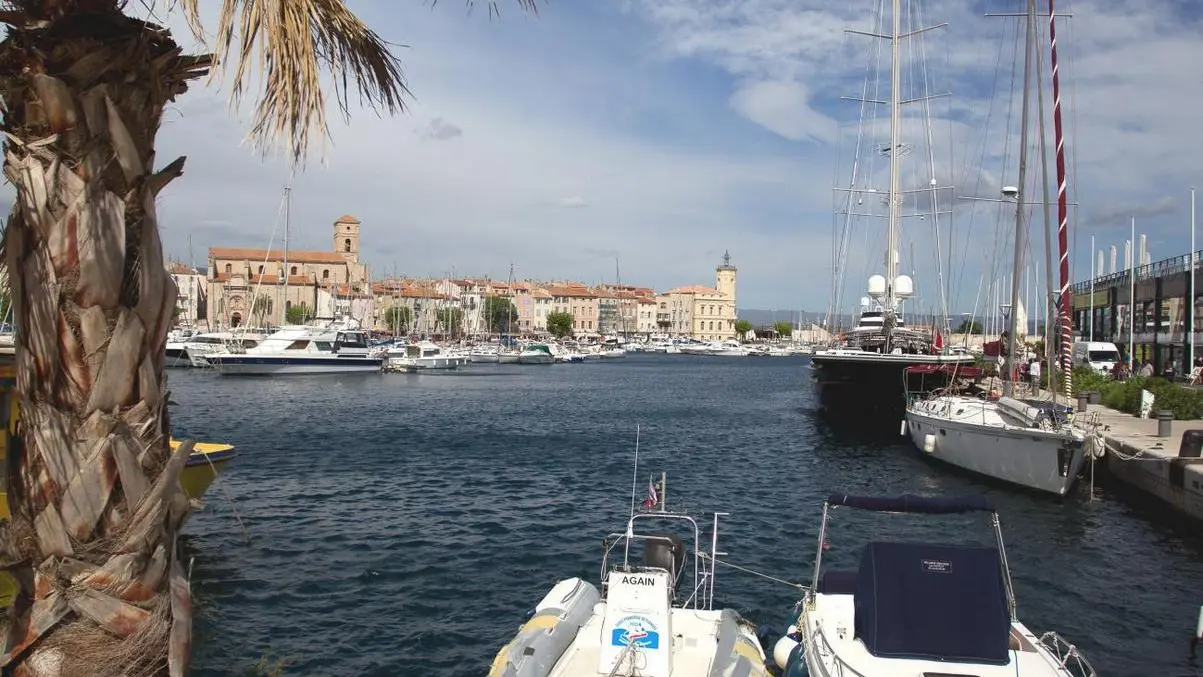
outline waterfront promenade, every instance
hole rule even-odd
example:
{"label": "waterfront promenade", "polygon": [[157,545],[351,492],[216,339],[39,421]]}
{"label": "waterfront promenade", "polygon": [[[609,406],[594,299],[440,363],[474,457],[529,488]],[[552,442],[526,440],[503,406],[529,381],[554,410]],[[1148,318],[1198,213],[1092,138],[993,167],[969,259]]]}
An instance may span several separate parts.
{"label": "waterfront promenade", "polygon": [[1185,433],[1196,431],[1203,438],[1203,420],[1172,421],[1169,436],[1158,436],[1159,422],[1156,418],[1144,419],[1092,403],[1084,413],[1076,414],[1076,423],[1085,430],[1097,427],[1105,441],[1105,469],[1112,477],[1194,519],[1203,521],[1203,458],[1179,457]]}

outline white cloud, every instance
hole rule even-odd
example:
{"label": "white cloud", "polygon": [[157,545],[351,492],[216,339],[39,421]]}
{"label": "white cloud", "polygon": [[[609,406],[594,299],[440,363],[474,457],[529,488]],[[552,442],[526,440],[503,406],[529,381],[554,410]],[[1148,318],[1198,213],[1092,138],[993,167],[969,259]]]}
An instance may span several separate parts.
{"label": "white cloud", "polygon": [[587,207],[587,203],[585,199],[579,196],[570,196],[557,199],[555,202],[556,206],[567,209]]}
{"label": "white cloud", "polygon": [[459,127],[453,124],[448,123],[440,117],[435,117],[429,123],[421,132],[422,139],[442,141],[453,139],[463,135],[463,130]]}
{"label": "white cloud", "polygon": [[745,117],[788,139],[803,140],[831,141],[835,138],[836,124],[834,120],[810,108],[807,88],[803,83],[783,81],[758,81],[744,84],[733,95],[731,101],[733,107]]}

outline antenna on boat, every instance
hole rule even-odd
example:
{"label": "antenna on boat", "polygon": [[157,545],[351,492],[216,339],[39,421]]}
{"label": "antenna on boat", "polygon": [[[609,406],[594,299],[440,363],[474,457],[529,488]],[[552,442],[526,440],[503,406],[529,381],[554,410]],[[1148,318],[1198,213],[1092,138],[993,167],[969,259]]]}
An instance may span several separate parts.
{"label": "antenna on boat", "polygon": [[638,423],[636,427],[635,450],[635,454],[631,494],[630,505],[630,517],[627,528],[627,535],[629,538],[632,534],[632,525],[635,513],[635,509],[638,484],[638,462],[640,435],[640,426]]}

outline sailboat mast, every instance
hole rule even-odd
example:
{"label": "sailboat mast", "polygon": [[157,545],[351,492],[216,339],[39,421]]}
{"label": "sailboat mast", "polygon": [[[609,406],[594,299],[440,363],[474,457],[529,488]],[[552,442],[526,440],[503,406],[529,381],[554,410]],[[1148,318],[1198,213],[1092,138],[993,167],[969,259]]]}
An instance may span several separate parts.
{"label": "sailboat mast", "polygon": [[1048,155],[1047,150],[1042,59],[1036,59],[1036,79],[1039,145],[1041,158],[1041,180],[1045,249],[1045,275],[1046,291],[1042,293],[1041,287],[1037,284],[1037,293],[1046,300],[1046,308],[1043,314],[1043,328],[1042,332],[1045,342],[1044,361],[1047,366],[1048,389],[1056,403],[1058,390],[1056,386],[1058,371],[1053,369],[1054,348],[1057,341],[1057,320],[1053,317],[1054,307],[1053,300],[1052,223],[1050,208]]}
{"label": "sailboat mast", "polygon": [[1007,355],[1005,363],[1007,373],[1004,379],[1004,393],[1009,396],[1014,393],[1014,378],[1017,374],[1017,336],[1019,328],[1018,308],[1019,298],[1019,280],[1024,264],[1024,252],[1027,240],[1024,216],[1024,198],[1026,194],[1026,180],[1032,63],[1032,48],[1034,41],[1036,4],[1034,0],[1028,0],[1026,27],[1020,142],[1020,149],[1018,169],[1018,192],[1015,197],[1016,201],[1016,228],[1008,330]]}
{"label": "sailboat mast", "polygon": [[[290,204],[291,186],[286,186],[284,190],[285,196],[284,230],[283,239],[283,269],[281,273],[283,280],[283,298],[282,302],[285,310],[284,317],[284,324],[287,324],[288,292],[289,271],[288,264],[289,238]],[[313,312],[316,314],[316,304]]]}
{"label": "sailboat mast", "polygon": [[1059,73],[1055,24],[1054,0],[1048,0],[1051,62],[1051,75],[1053,91],[1053,120],[1056,150],[1056,167],[1058,186],[1058,239],[1060,272],[1059,315],[1061,350],[1061,361],[1064,393],[1068,398],[1072,392],[1072,336],[1070,278],[1068,244],[1068,212],[1066,166],[1061,108]]}
{"label": "sailboat mast", "polygon": [[[890,138],[890,179],[886,263],[886,288],[884,313],[892,316],[895,310],[896,253],[898,242],[898,231],[902,197],[900,191],[899,150],[901,131],[901,98],[900,94],[901,80],[901,0],[893,0],[891,42],[891,87],[890,110],[891,119]],[[886,337],[885,353],[891,349],[889,333]]]}

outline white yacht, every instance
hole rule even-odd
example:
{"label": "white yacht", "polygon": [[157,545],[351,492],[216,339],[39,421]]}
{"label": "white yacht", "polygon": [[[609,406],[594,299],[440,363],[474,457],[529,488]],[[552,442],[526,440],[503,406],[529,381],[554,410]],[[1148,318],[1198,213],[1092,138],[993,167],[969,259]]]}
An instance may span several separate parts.
{"label": "white yacht", "polygon": [[518,357],[518,363],[523,364],[536,364],[541,365],[554,363],[556,358],[547,344],[538,343],[536,344],[531,344],[522,349]]}
{"label": "white yacht", "polygon": [[535,607],[533,615],[520,627],[515,637],[496,654],[489,677],[593,677],[637,675],[641,677],[734,676],[765,677],[769,674],[755,626],[730,609],[713,609],[719,512],[704,524],[710,530],[704,535],[695,518],[663,508],[663,482],[658,492],[652,491],[641,512],[633,511],[625,530],[605,537],[600,588],[579,578],[561,579]]}
{"label": "white yacht", "polygon": [[[985,497],[942,498],[902,497],[863,497],[834,494],[824,503],[811,586],[798,605],[797,616],[773,650],[775,663],[788,675],[883,677],[915,676],[968,677],[1092,677],[1097,675],[1083,654],[1053,631],[1037,636],[1018,619],[1013,588],[997,513]],[[865,545],[855,571],[822,571],[821,564],[833,515],[844,507],[889,514],[933,515],[980,512],[989,513],[995,540],[994,545],[873,541]]]}
{"label": "white yacht", "polygon": [[211,366],[207,359],[209,355],[216,353],[230,352],[239,353],[257,345],[266,335],[261,332],[255,331],[240,332],[209,332],[196,334],[186,339],[183,344],[184,350],[193,367],[202,368]]}
{"label": "white yacht", "polygon": [[950,394],[914,401],[907,408],[904,429],[916,446],[926,455],[969,471],[1029,488],[1059,495],[1067,494],[1082,472],[1089,457],[1086,433],[1072,425],[1072,412],[1069,407],[1048,402],[1028,401],[1007,397],[991,400],[973,396]]}
{"label": "white yacht", "polygon": [[452,353],[435,343],[428,341],[420,342],[389,348],[386,353],[389,367],[393,369],[411,370],[420,370],[435,369],[440,370],[455,369],[468,363],[470,358]]}
{"label": "white yacht", "polygon": [[257,345],[242,352],[222,352],[209,354],[206,359],[221,375],[279,375],[330,374],[364,372],[380,372],[383,358],[370,355],[366,332],[351,323],[342,322],[323,327],[304,325],[284,327],[270,335]]}
{"label": "white yacht", "polygon": [[471,363],[491,363],[495,364],[499,362],[500,349],[500,345],[480,345],[471,349],[468,356]]}
{"label": "white yacht", "polygon": [[186,341],[195,334],[191,328],[180,328],[169,331],[166,342],[164,368],[184,368],[191,367],[192,363],[186,349]]}

